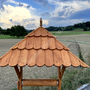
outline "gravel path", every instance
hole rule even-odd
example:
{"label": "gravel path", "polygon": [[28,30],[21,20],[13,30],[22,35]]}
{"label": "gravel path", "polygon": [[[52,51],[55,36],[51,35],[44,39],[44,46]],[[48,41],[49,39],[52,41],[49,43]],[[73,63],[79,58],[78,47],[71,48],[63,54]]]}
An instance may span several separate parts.
{"label": "gravel path", "polygon": [[[57,68],[53,66],[54,67],[44,67],[46,66],[42,67],[36,67],[38,66],[33,67],[29,67],[25,66],[24,68],[23,77],[27,79],[28,78],[49,78],[53,76],[56,76],[57,74]],[[18,79],[15,72],[13,67],[12,67],[6,66],[8,67],[0,67],[0,90],[9,90],[18,86],[16,85],[18,84],[14,83],[18,81]],[[11,47],[20,41],[22,40],[20,39],[0,39],[0,56],[4,55],[5,53],[9,51]],[[73,38],[78,41],[86,41],[90,42],[90,35],[85,35],[86,34],[82,35],[69,35],[61,36],[57,36],[57,39],[70,40],[74,40],[71,38]],[[80,43],[80,48],[81,46],[82,53],[86,62],[87,64],[88,62],[88,53],[90,53],[90,44],[86,44]],[[75,51],[76,49],[73,43],[72,46],[70,48],[72,52],[76,55],[77,55],[77,52]],[[68,47],[72,42],[68,42],[62,41],[61,42]]]}

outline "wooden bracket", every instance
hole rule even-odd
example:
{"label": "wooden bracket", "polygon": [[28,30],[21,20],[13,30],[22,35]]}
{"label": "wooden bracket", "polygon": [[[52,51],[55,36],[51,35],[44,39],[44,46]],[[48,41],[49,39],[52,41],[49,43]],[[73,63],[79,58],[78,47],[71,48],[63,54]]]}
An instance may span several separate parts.
{"label": "wooden bracket", "polygon": [[19,80],[20,78],[20,72],[18,68],[18,66],[14,66],[14,68],[18,77]]}

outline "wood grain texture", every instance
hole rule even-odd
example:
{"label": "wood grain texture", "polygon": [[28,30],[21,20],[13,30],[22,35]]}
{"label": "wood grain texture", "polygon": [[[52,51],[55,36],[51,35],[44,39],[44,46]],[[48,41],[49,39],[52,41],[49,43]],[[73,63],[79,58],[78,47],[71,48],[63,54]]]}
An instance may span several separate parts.
{"label": "wood grain texture", "polygon": [[26,45],[26,49],[32,49],[34,46],[34,37],[29,37],[31,38],[27,38]]}
{"label": "wood grain texture", "polygon": [[45,50],[45,65],[48,66],[52,66],[53,64],[53,55],[52,50]]}
{"label": "wood grain texture", "polygon": [[62,59],[63,61],[63,65],[67,67],[71,66],[71,63],[68,51],[64,50],[61,50]]}
{"label": "wood grain texture", "polygon": [[63,49],[63,45],[57,40],[56,41],[56,48],[59,49]]}
{"label": "wood grain texture", "polygon": [[26,46],[25,47],[26,43],[26,39],[24,39],[20,44],[19,42],[18,49],[24,49]]}
{"label": "wood grain texture", "polygon": [[40,36],[41,34],[41,28],[39,28],[35,31],[34,35],[35,33],[35,36]]}
{"label": "wood grain texture", "polygon": [[32,49],[30,50],[29,50],[28,54],[28,58],[27,62],[28,66],[34,66],[36,63],[36,59],[37,55],[36,50]]}
{"label": "wood grain texture", "polygon": [[5,55],[1,58],[0,59],[0,66],[6,66],[10,63],[9,62],[12,52],[12,50],[10,51]]}
{"label": "wood grain texture", "polygon": [[28,54],[28,50],[24,49],[20,51],[20,54],[18,60],[18,65],[21,66],[25,66],[27,62]]}
{"label": "wood grain texture", "polygon": [[56,66],[60,66],[64,63],[63,62],[61,55],[61,52],[58,50],[53,50],[53,52],[54,64]]}
{"label": "wood grain texture", "polygon": [[80,62],[79,61],[75,56],[75,55],[70,52],[69,53],[70,57],[72,66],[76,67],[80,66]]}
{"label": "wood grain texture", "polygon": [[20,54],[20,50],[16,49],[12,51],[12,53],[9,63],[10,66],[16,66],[18,63],[19,56]]}
{"label": "wood grain texture", "polygon": [[42,49],[48,49],[49,45],[48,47],[49,43],[48,45],[48,37],[42,37],[42,42],[41,40],[42,44],[42,47],[41,45]]}
{"label": "wood grain texture", "polygon": [[49,48],[51,49],[55,49],[56,48],[55,39],[53,38],[49,38],[48,42],[49,44]]}
{"label": "wood grain texture", "polygon": [[23,86],[57,86],[57,81],[59,80],[53,79],[23,79]]}
{"label": "wood grain texture", "polygon": [[39,37],[34,37],[34,48],[36,49],[40,49],[41,47],[41,38]]}
{"label": "wood grain texture", "polygon": [[38,66],[42,66],[46,63],[45,62],[44,50],[40,49],[41,50],[37,50],[37,51],[36,64]]}
{"label": "wood grain texture", "polygon": [[43,28],[41,28],[41,36],[47,36],[47,30],[46,30]]}

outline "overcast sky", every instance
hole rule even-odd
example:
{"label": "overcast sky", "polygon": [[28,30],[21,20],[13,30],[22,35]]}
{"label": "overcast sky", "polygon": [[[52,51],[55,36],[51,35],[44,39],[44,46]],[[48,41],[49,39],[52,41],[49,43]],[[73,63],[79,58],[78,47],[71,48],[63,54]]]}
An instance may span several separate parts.
{"label": "overcast sky", "polygon": [[35,28],[39,27],[39,20],[41,16],[43,19],[43,27],[54,26],[61,26],[74,25],[72,24],[83,22],[90,21],[90,0],[0,0],[0,27],[4,28],[2,29],[9,28],[14,25],[22,25],[27,29],[37,29]]}

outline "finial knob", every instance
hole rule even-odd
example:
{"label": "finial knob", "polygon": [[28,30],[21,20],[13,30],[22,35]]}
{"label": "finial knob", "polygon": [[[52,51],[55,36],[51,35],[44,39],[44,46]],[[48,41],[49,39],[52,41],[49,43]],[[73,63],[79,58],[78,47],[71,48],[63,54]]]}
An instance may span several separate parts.
{"label": "finial knob", "polygon": [[42,18],[40,18],[40,27],[42,27]]}

